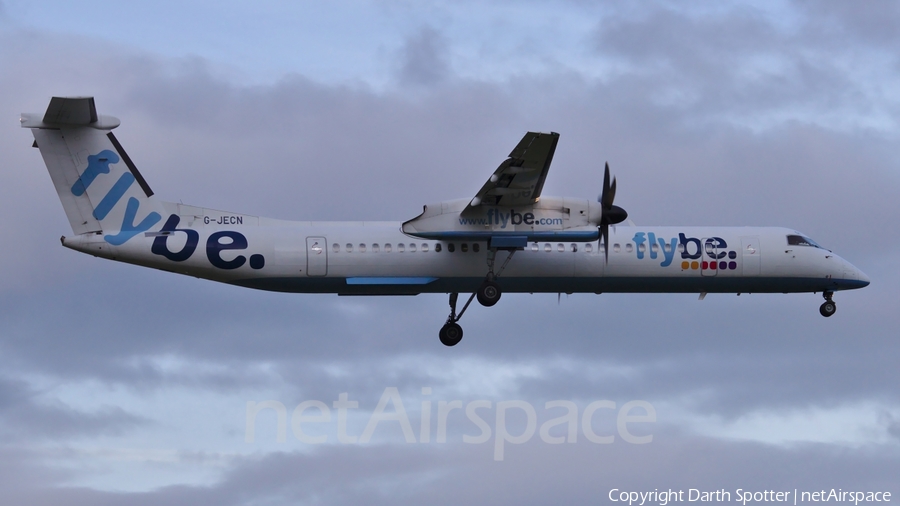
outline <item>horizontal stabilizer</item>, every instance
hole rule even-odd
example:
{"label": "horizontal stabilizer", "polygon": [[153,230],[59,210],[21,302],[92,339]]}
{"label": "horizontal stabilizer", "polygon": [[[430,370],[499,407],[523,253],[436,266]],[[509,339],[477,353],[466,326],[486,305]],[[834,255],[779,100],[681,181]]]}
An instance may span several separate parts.
{"label": "horizontal stabilizer", "polygon": [[73,98],[53,97],[50,103],[43,119],[43,123],[52,124],[87,125],[98,121],[98,117],[95,104],[93,97],[77,97]]}
{"label": "horizontal stabilizer", "polygon": [[20,121],[23,128],[51,128],[85,126],[103,130],[112,130],[120,125],[120,121],[115,117],[103,115],[98,115],[93,97],[52,97],[46,112],[42,118],[34,114],[22,114]]}

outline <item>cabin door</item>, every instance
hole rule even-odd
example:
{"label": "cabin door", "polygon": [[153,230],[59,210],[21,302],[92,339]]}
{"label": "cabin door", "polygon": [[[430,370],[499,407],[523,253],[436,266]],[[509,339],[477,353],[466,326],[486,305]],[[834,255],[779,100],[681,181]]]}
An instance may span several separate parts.
{"label": "cabin door", "polygon": [[741,246],[742,270],[743,276],[760,276],[760,250],[759,237],[755,236],[746,236],[741,238]]}

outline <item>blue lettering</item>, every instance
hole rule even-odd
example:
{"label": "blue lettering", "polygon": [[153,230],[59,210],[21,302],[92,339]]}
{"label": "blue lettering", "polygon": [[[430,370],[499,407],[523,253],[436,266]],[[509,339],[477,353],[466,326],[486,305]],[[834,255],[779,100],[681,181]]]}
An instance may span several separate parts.
{"label": "blue lettering", "polygon": [[[190,229],[177,229],[176,227],[180,221],[179,215],[172,214],[165,223],[160,232],[166,234],[157,236],[152,243],[151,250],[153,254],[161,255],[172,261],[179,262],[186,260],[193,254],[198,244],[199,239],[199,235],[197,231]],[[170,251],[167,246],[167,239],[175,232],[183,232],[187,235],[185,244],[181,250],[177,252]]]}
{"label": "blue lettering", "polygon": [[121,228],[119,233],[115,235],[105,235],[104,239],[109,243],[117,246],[123,244],[136,235],[147,231],[162,218],[158,213],[154,212],[149,213],[138,225],[134,225],[134,221],[140,204],[136,198],[130,197],[127,203],[126,209]]}
{"label": "blue lettering", "polygon": [[633,237],[633,241],[636,245],[637,259],[643,259],[644,257],[643,251],[641,249],[641,245],[645,243],[645,233],[641,232],[637,232]]}
{"label": "blue lettering", "polygon": [[722,238],[716,237],[706,239],[705,246],[707,256],[716,259],[721,259],[727,256],[727,252],[722,250],[726,249],[728,244]]}
{"label": "blue lettering", "polygon": [[666,247],[666,243],[664,239],[660,238],[659,237],[658,241],[663,253],[664,257],[664,261],[660,265],[664,267],[671,265],[674,258],[675,252],[677,248],[678,243],[678,239],[672,237],[668,250]]}
{"label": "blue lettering", "polygon": [[501,224],[501,228],[506,228],[507,225],[509,220],[509,215],[504,213],[500,213],[498,212],[502,222]]}
{"label": "blue lettering", "polygon": [[[681,256],[684,259],[699,259],[702,254],[702,248],[700,240],[696,238],[687,238],[684,233],[679,233],[680,244],[682,245],[683,249]],[[689,245],[694,245],[694,252],[690,251]]]}
{"label": "blue lettering", "polygon": [[88,155],[88,166],[72,187],[71,190],[74,195],[79,196],[83,195],[86,190],[99,174],[107,174],[110,172],[109,163],[119,163],[119,158],[117,154],[109,150],[104,150],[96,155]]}
{"label": "blue lettering", "polygon": [[99,220],[103,220],[122,197],[135,180],[134,176],[129,172],[124,172],[97,206],[93,212],[93,216]]}
{"label": "blue lettering", "polygon": [[[207,241],[206,246],[207,256],[211,264],[216,267],[223,269],[235,269],[240,267],[246,262],[246,258],[239,254],[234,260],[228,261],[221,258],[220,253],[224,250],[239,250],[246,249],[248,245],[246,238],[242,234],[232,231],[222,231],[211,234]],[[232,242],[223,244],[219,241],[223,238],[230,238]]]}

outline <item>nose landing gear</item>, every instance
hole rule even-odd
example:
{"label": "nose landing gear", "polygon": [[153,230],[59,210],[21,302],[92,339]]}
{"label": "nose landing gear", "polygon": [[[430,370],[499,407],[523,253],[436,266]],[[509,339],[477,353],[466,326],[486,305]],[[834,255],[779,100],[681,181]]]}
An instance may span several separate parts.
{"label": "nose landing gear", "polygon": [[823,292],[823,296],[826,301],[819,307],[820,314],[824,317],[829,317],[833,315],[836,311],[836,305],[832,299],[834,293],[830,291]]}

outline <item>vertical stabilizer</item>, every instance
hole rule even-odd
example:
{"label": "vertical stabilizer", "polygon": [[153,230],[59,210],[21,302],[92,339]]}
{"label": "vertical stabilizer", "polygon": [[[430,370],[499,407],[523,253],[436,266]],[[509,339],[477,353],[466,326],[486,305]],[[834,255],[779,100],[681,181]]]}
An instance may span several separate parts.
{"label": "vertical stabilizer", "polygon": [[23,114],[21,120],[22,126],[31,129],[73,230],[77,234],[102,233],[106,242],[119,246],[132,237],[148,230],[162,219],[162,205],[152,198],[153,193],[112,132],[119,124],[118,119],[97,114],[93,97],[69,98],[53,97],[43,118],[36,114]]}

